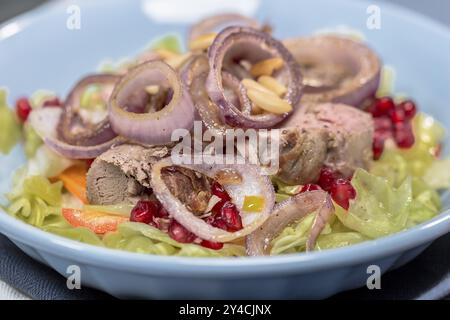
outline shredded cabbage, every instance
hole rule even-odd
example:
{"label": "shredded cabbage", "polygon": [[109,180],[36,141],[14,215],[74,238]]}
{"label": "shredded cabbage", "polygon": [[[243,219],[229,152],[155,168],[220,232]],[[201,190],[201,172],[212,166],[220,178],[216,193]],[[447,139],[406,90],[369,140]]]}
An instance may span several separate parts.
{"label": "shredded cabbage", "polygon": [[46,90],[36,90],[31,96],[29,100],[30,102],[31,107],[34,109],[42,108],[43,107],[43,103],[47,100],[55,97],[56,96],[54,92]]}
{"label": "shredded cabbage", "polygon": [[84,91],[81,96],[80,101],[80,107],[87,110],[92,111],[102,111],[106,109],[106,104],[103,99],[102,96],[102,87],[98,85],[89,85]]}
{"label": "shredded cabbage", "polygon": [[219,250],[214,250],[203,247],[196,244],[186,244],[180,243],[174,240],[167,234],[152,226],[141,223],[130,222],[126,222],[121,224],[116,232],[106,234],[104,237],[104,244],[108,247],[136,252],[145,253],[168,255],[207,257],[232,256],[241,256],[245,255],[245,250],[243,246],[232,244],[225,244],[223,248]]}
{"label": "shredded cabbage", "polygon": [[412,187],[411,178],[407,178],[398,188],[393,187],[386,179],[374,176],[362,169],[357,169],[352,180],[352,184],[357,193],[356,198],[350,202],[350,206],[348,212],[336,204],[336,214],[340,221],[347,227],[371,238],[376,238],[397,232],[405,228],[409,215],[409,208],[412,201]]}
{"label": "shredded cabbage", "polygon": [[395,86],[395,80],[396,76],[395,69],[390,66],[386,65],[382,67],[381,74],[380,84],[375,96],[379,97],[390,96],[394,92]]}
{"label": "shredded cabbage", "polygon": [[441,208],[441,204],[439,194],[428,186],[422,179],[409,176],[397,188],[388,180],[381,177],[377,177],[359,168],[352,179],[352,184],[356,190],[357,196],[350,204],[348,212],[336,205],[336,215],[343,224],[349,228],[357,231],[370,238],[376,238],[394,233],[415,225],[431,218],[438,214]]}
{"label": "shredded cabbage", "polygon": [[76,164],[77,162],[73,160],[62,157],[44,145],[40,146],[35,155],[28,163],[26,168],[28,175],[41,175],[49,178],[57,176],[68,168]]}
{"label": "shredded cabbage", "polygon": [[[435,151],[439,146],[445,134],[444,128],[430,116],[420,113],[413,120],[413,128],[416,141],[412,148],[406,149],[390,148],[385,150],[380,159],[374,163],[370,171],[373,175],[385,177],[395,186],[400,185],[407,176],[422,177],[430,186],[435,185],[440,183],[440,179],[442,179],[444,188],[446,178],[444,174],[450,170],[450,166],[443,167],[450,163],[447,161],[441,162],[435,158]],[[429,174],[426,174],[433,166],[435,170],[442,170],[443,176],[438,175],[433,177]],[[427,180],[430,178],[434,179],[431,183]],[[435,164],[440,164],[437,168]]]}
{"label": "shredded cabbage", "polygon": [[299,192],[301,186],[297,185],[293,185],[293,186],[287,184],[283,182],[275,176],[271,177],[272,182],[275,187],[276,193],[275,192],[276,199],[275,199],[277,203],[281,202],[288,199],[290,196],[294,195]]}
{"label": "shredded cabbage", "polygon": [[62,182],[52,183],[47,179],[41,176],[32,176],[25,179],[19,193],[17,191],[20,189],[16,189],[16,192],[9,193],[6,197],[10,200],[10,204],[6,211],[10,214],[32,225],[39,227],[44,227],[45,219],[53,215],[60,215],[62,187]]}
{"label": "shredded cabbage", "polygon": [[435,147],[441,143],[446,134],[445,128],[435,119],[431,116],[424,113],[419,113],[414,117],[413,121],[413,125],[416,142],[424,144],[431,148]]}
{"label": "shredded cabbage", "polygon": [[37,150],[34,156],[23,166],[14,172],[12,183],[13,187],[10,194],[21,194],[24,181],[28,178],[34,176],[40,176],[46,178],[54,177],[76,163],[75,161],[60,156],[51,150],[45,145],[41,145]]}
{"label": "shredded cabbage", "polygon": [[422,178],[412,177],[412,188],[413,200],[410,209],[410,215],[408,221],[408,227],[410,227],[423,222],[432,218],[439,213],[442,207],[441,199],[439,193],[426,182]]}
{"label": "shredded cabbage", "polygon": [[74,240],[89,244],[100,246],[104,246],[102,241],[99,236],[89,229],[82,227],[73,227],[69,226],[67,227],[61,226],[55,226],[52,225],[48,226],[44,226],[41,228],[45,231],[64,237]]}
{"label": "shredded cabbage", "polygon": [[319,236],[316,242],[315,250],[323,250],[342,247],[351,245],[359,243],[367,240],[368,239],[358,232],[337,232],[335,233],[323,234]]}
{"label": "shredded cabbage", "polygon": [[24,148],[25,154],[28,159],[32,158],[36,153],[38,149],[43,143],[43,141],[30,124],[26,123],[24,126],[23,130],[24,134]]}
{"label": "shredded cabbage", "polygon": [[21,126],[13,110],[8,107],[6,99],[7,94],[5,89],[0,89],[0,127],[2,131],[0,135],[0,153],[8,154],[11,150],[19,141],[21,137]]}
{"label": "shredded cabbage", "polygon": [[427,181],[429,186],[435,189],[446,189],[450,188],[450,158],[442,160],[437,160],[432,163],[424,173],[424,180]]}
{"label": "shredded cabbage", "polygon": [[[312,227],[316,214],[312,213],[299,221],[287,227],[275,238],[271,242],[271,255],[293,253],[305,251],[306,247],[306,243]],[[362,242],[368,239],[360,233],[349,229],[333,216],[333,217],[325,227],[316,241],[315,250],[322,250],[341,247]]]}
{"label": "shredded cabbage", "polygon": [[179,54],[182,52],[182,48],[180,39],[178,35],[172,34],[170,34],[156,40],[152,43],[151,48],[154,50],[162,49],[170,51]]}
{"label": "shredded cabbage", "polygon": [[[312,226],[315,218],[315,214],[310,214],[305,217],[296,223],[292,225],[285,228],[277,237],[272,240],[270,254],[273,255],[284,253],[290,253],[304,251],[309,233]],[[329,233],[331,230],[328,225],[322,233]]]}
{"label": "shredded cabbage", "polygon": [[103,212],[111,214],[120,215],[127,217],[129,217],[134,207],[134,205],[125,203],[121,204],[111,205],[85,205],[84,208],[91,211]]}

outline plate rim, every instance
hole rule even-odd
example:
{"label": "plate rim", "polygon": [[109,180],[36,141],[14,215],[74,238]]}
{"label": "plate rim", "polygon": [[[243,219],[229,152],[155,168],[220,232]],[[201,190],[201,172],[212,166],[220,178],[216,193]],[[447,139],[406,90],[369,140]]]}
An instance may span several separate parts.
{"label": "plate rim", "polygon": [[[450,209],[442,212],[436,217],[410,229],[385,237],[342,248],[333,249],[317,252],[303,253],[266,257],[214,258],[180,257],[140,254],[86,244],[49,233],[27,224],[11,216],[0,209],[0,231],[13,240],[24,244],[40,252],[41,251],[63,258],[74,259],[90,265],[103,266],[108,262],[108,268],[146,274],[158,272],[168,275],[184,277],[189,271],[189,276],[207,277],[252,276],[260,276],[269,272],[274,275],[284,275],[288,273],[298,273],[314,271],[360,263],[387,256],[423,245],[434,240],[450,231]],[[400,16],[445,38],[450,42],[450,28],[442,23],[415,11],[384,1],[380,5],[393,15]],[[11,23],[19,23],[25,26],[23,30],[45,14],[46,10],[62,5],[63,3],[52,0],[0,24],[0,29]],[[367,0],[339,0],[342,4],[354,6],[366,6],[373,3]],[[4,37],[0,42],[9,39]]]}
{"label": "plate rim", "polygon": [[395,234],[346,247],[306,253],[288,254],[279,256],[230,258],[226,257],[209,258],[166,256],[136,253],[102,247],[88,244],[55,235],[28,224],[0,210],[0,231],[13,241],[17,241],[34,249],[38,252],[42,251],[59,257],[78,261],[91,265],[107,267],[113,269],[148,274],[159,273],[176,276],[186,276],[186,272],[202,277],[239,275],[246,276],[255,276],[269,272],[273,275],[318,271],[332,267],[339,267],[361,263],[385,257],[424,245],[434,240],[450,231],[450,209],[430,220],[407,230],[402,231]]}

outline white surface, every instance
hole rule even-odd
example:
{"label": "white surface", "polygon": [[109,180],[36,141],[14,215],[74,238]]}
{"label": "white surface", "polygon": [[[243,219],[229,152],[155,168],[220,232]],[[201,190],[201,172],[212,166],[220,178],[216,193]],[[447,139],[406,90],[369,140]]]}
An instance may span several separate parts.
{"label": "white surface", "polygon": [[15,289],[11,287],[7,284],[0,280],[0,300],[30,300],[30,298],[24,295]]}

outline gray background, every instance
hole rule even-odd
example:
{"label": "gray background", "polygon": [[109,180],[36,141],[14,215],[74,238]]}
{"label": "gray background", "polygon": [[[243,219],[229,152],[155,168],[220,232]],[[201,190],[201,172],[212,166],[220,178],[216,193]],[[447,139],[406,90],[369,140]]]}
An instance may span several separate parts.
{"label": "gray background", "polygon": [[[389,2],[398,4],[420,12],[444,23],[450,26],[450,0],[377,0],[373,0],[373,4],[385,2]],[[45,0],[0,0],[0,23],[18,14],[31,9],[47,1]]]}

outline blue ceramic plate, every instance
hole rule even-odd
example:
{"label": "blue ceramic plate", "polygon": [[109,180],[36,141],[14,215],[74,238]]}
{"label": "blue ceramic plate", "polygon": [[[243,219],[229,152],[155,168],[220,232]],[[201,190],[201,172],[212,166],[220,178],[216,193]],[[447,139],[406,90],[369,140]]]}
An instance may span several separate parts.
{"label": "blue ceramic plate", "polygon": [[[70,10],[68,2],[54,2],[0,26],[0,85],[9,87],[12,99],[43,87],[64,94],[73,83],[85,73],[95,70],[101,60],[108,58],[115,60],[139,52],[152,38],[168,32],[186,32],[186,26],[202,16],[219,11],[237,11],[270,21],[275,26],[275,36],[282,38],[309,34],[317,30],[345,25],[362,31],[371,45],[382,57],[385,63],[395,66],[398,73],[397,91],[409,93],[417,100],[422,110],[432,114],[450,128],[449,90],[450,74],[450,30],[417,14],[386,4],[381,4],[381,30],[368,30],[366,26],[368,2],[359,1],[318,0],[314,1],[202,0],[193,1],[170,0],[114,1],[99,0],[95,1],[71,1],[79,6],[81,17],[80,29],[70,30],[66,25]],[[46,233],[14,219],[0,211],[0,230],[32,257],[50,266],[64,275],[68,266],[75,264],[82,268],[82,285],[98,288],[120,298],[324,298],[341,291],[365,285],[368,276],[367,267],[375,263],[384,272],[409,262],[438,237],[450,231],[450,211],[445,211],[434,219],[407,231],[388,237],[344,248],[320,252],[272,257],[232,259],[212,259],[169,257],[136,254],[90,246]],[[10,156],[0,158],[0,192],[7,192],[10,173],[25,160],[19,147]],[[450,203],[444,195],[446,206]]]}

